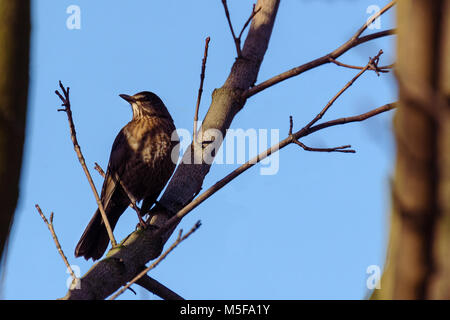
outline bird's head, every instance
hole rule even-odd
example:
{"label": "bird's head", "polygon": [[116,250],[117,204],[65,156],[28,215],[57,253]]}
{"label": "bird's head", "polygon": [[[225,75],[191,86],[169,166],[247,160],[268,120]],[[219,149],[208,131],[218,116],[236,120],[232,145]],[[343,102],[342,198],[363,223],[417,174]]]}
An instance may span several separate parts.
{"label": "bird's head", "polygon": [[118,95],[125,100],[130,103],[133,113],[133,119],[138,118],[144,116],[154,116],[166,118],[172,120],[171,116],[166,107],[160,98],[156,94],[147,91],[143,91],[131,96],[124,94]]}

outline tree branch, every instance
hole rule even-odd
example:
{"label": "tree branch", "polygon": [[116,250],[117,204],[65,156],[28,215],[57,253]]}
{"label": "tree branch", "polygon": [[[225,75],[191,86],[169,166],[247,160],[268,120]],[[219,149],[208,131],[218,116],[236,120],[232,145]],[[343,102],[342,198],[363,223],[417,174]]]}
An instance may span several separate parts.
{"label": "tree branch", "polygon": [[154,294],[165,300],[185,300],[181,296],[176,293],[159,282],[146,274],[136,281],[136,285],[137,284]]}
{"label": "tree branch", "polygon": [[147,226],[146,222],[143,220],[142,215],[146,213],[141,213],[141,209],[137,206],[136,202],[137,202],[135,197],[130,193],[128,189],[120,178],[118,174],[114,172],[113,177],[113,178],[117,184],[118,182],[130,201],[130,205],[129,205],[137,214],[139,222],[139,224],[143,229]]}
{"label": "tree branch", "polygon": [[337,125],[341,125],[354,122],[360,122],[377,115],[393,109],[397,107],[397,102],[393,103],[390,103],[372,110],[363,114],[357,115],[358,116],[345,117],[325,122],[312,127],[306,131],[305,136],[320,130]]}
{"label": "tree branch", "polygon": [[70,100],[69,96],[69,92],[70,88],[65,89],[60,80],[59,85],[63,93],[63,96],[57,89],[55,92],[57,96],[61,99],[62,103],[63,109],[58,109],[58,111],[62,111],[67,114],[72,142],[79,161],[87,178],[93,192],[109,237],[113,248],[117,245],[112,230],[105,212],[101,201],[96,188],[89,171],[86,165],[85,160],[80,147],[77,140],[75,126],[73,121]]}
{"label": "tree branch", "polygon": [[[128,197],[130,200],[130,202],[129,207],[130,207],[135,210],[138,215],[141,216],[140,211],[141,210],[137,207],[136,202],[134,198],[124,186],[121,182],[121,185],[128,196]],[[106,176],[105,172],[103,170],[100,165],[96,162],[93,163],[95,164],[94,168],[104,179]],[[142,225],[141,218],[140,220],[140,224]]]}
{"label": "tree branch", "polygon": [[[330,53],[297,67],[291,69],[273,77],[257,85],[250,88],[243,93],[243,98],[247,99],[255,94],[283,81],[298,75],[304,72],[330,62],[330,59],[336,59],[349,50],[365,42],[382,37],[394,34],[396,30],[392,29],[378,32],[362,37],[359,36],[367,29],[367,21],[348,41]],[[392,1],[371,18],[369,21],[372,21],[391,8],[396,2]]]}
{"label": "tree branch", "polygon": [[203,91],[203,86],[205,75],[206,64],[210,39],[208,36],[205,40],[204,57],[203,55],[202,64],[200,78],[200,83],[198,93],[196,106],[195,111],[193,129],[193,142],[195,143],[191,144],[194,146],[197,141],[197,128],[198,118],[199,108]]}
{"label": "tree branch", "polygon": [[375,70],[378,68],[377,65],[380,57],[383,52],[381,49],[374,58],[370,58],[370,59],[367,65],[340,90],[326,105],[317,115],[317,116],[308,123],[305,128],[309,129],[309,128],[322,118],[325,114],[331,107],[336,100],[358,79],[361,75],[371,67]]}
{"label": "tree branch", "polygon": [[237,38],[235,34],[234,29],[232,25],[231,19],[228,7],[226,0],[222,0],[222,2],[227,20],[233,39],[233,40],[235,44],[238,57],[239,57],[243,54],[241,54],[241,49],[240,44],[237,40]]}
{"label": "tree branch", "polygon": [[238,37],[240,43],[243,33],[253,18],[261,9],[262,8],[259,8],[255,10],[256,5],[254,4],[253,3],[252,11],[251,15],[249,17],[242,28],[240,33]]}
{"label": "tree branch", "polygon": [[242,28],[238,36],[235,35],[234,29],[232,25],[231,19],[228,7],[227,2],[226,0],[222,0],[222,2],[227,20],[235,45],[238,58],[242,58],[241,43],[241,38],[246,28],[253,18],[261,9],[261,7],[259,7],[256,11],[255,8],[256,4],[253,4],[252,12]]}
{"label": "tree branch", "polygon": [[37,203],[35,206],[39,214],[44,222],[47,226],[51,234],[54,241],[56,247],[59,253],[63,260],[63,261],[72,277],[73,281],[73,286],[77,287],[76,286],[78,279],[75,274],[66,256],[65,255],[63,250],[61,246],[53,226],[53,216],[54,216],[53,212],[51,212],[49,220],[47,220],[40,207]]}
{"label": "tree branch", "polygon": [[347,145],[330,148],[312,148],[307,146],[298,140],[294,138],[293,137],[293,119],[291,115],[290,117],[289,137],[292,137],[292,141],[296,144],[303,148],[305,151],[324,152],[335,152],[350,153],[354,153],[357,151],[347,148],[351,148],[351,145]]}
{"label": "tree branch", "polygon": [[[347,68],[354,69],[362,70],[364,67],[346,64],[334,59],[330,57],[330,61],[339,66]],[[392,69],[394,65],[392,64],[390,65],[383,66],[376,68],[378,69],[374,69],[371,67],[368,69],[375,71],[377,74],[382,73],[387,73],[391,70],[388,69]]]}

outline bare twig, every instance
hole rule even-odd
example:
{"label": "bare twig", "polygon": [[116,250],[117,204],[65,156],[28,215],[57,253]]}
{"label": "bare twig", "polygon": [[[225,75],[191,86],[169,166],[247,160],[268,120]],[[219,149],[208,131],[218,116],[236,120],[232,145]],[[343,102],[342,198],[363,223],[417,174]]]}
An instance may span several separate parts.
{"label": "bare twig", "polygon": [[228,7],[227,2],[226,0],[222,0],[222,2],[227,20],[235,45],[237,53],[238,58],[242,57],[241,44],[241,38],[246,28],[252,20],[257,13],[262,9],[260,8],[259,8],[255,10],[255,4],[253,4],[252,12],[242,28],[239,34],[239,36],[236,36],[234,29],[232,25],[231,19]]}
{"label": "bare twig", "polygon": [[104,179],[106,176],[106,175],[102,168],[101,167],[97,162],[94,162],[95,166],[94,167],[95,170],[99,172],[99,173]]}
{"label": "bare twig", "polygon": [[[312,148],[307,146],[298,140],[299,139],[292,138],[293,142],[301,147],[306,151],[323,152],[334,152],[351,153],[355,153],[356,151],[352,149],[348,149],[351,148],[351,145],[347,145],[330,148]],[[291,115],[290,118],[290,124],[288,136],[291,137],[293,136],[293,119]]]}
{"label": "bare twig", "polygon": [[355,38],[355,39],[360,37],[360,36],[367,28],[372,23],[383,14],[390,9],[396,4],[396,0],[392,1],[385,6],[379,11],[377,12],[367,20],[367,21],[357,32],[353,37]]}
{"label": "bare twig", "polygon": [[306,136],[317,131],[330,127],[338,125],[341,125],[354,122],[360,122],[370,118],[377,115],[393,109],[397,107],[397,103],[390,103],[372,110],[363,114],[357,115],[358,116],[345,117],[329,121],[313,126],[307,130],[303,136]]}
{"label": "bare twig", "polygon": [[256,4],[253,4],[252,11],[251,15],[249,17],[242,28],[240,33],[238,37],[240,43],[243,33],[247,27],[254,17],[261,9],[261,7],[255,10]]}
{"label": "bare twig", "polygon": [[199,108],[203,91],[203,86],[205,75],[206,62],[207,60],[210,37],[207,37],[205,40],[204,57],[203,55],[202,64],[200,78],[200,84],[198,92],[197,100],[194,118],[193,131],[193,147],[197,142],[197,127]]}
{"label": "bare twig", "polygon": [[70,103],[69,92],[70,88],[65,89],[60,80],[59,85],[63,93],[63,96],[57,89],[55,92],[62,102],[63,109],[58,109],[58,111],[64,111],[67,115],[70,129],[71,137],[75,151],[93,192],[98,206],[110,240],[113,247],[115,247],[117,243],[116,242],[110,225],[101,201],[91,176],[89,171],[86,165],[85,160],[80,147],[77,140],[75,126],[73,121],[71,107]]}
{"label": "bare twig", "polygon": [[240,58],[241,55],[241,51],[240,44],[236,42],[237,37],[236,36],[232,24],[228,8],[226,0],[222,0],[223,8],[224,6],[225,13],[230,30],[236,47],[237,53]]}
{"label": "bare twig", "polygon": [[[368,41],[382,37],[394,34],[395,30],[393,29],[377,32],[366,36],[360,37],[362,33],[366,30],[368,23],[366,22],[348,41],[330,53],[311,61],[277,75],[254,86],[243,92],[243,98],[248,98],[261,91],[290,78],[317,67],[331,62],[330,58],[336,59],[352,48]],[[396,1],[392,1],[368,20],[369,24],[392,7]]]}
{"label": "bare twig", "polygon": [[302,147],[305,151],[322,152],[333,152],[352,153],[356,153],[356,151],[352,149],[347,149],[352,147],[350,146],[352,145],[347,145],[329,148],[315,148],[309,147],[297,140],[295,140],[292,142]]}
{"label": "bare twig", "polygon": [[[349,49],[366,42],[380,38],[391,35],[393,35],[396,33],[396,29],[390,29],[386,30],[377,32],[364,36],[359,37],[355,40],[348,40],[353,44]],[[341,55],[345,52],[347,51],[346,46],[342,46],[338,48],[331,54],[336,58],[338,58],[337,54]],[[343,52],[341,51],[346,50]]]}
{"label": "bare twig", "polygon": [[236,38],[232,24],[230,16],[229,11],[226,0],[222,0],[222,3],[224,7],[225,13],[230,30],[234,39]]}
{"label": "bare twig", "polygon": [[[347,68],[354,69],[362,70],[364,67],[346,64],[336,60],[330,57],[329,59],[330,61],[331,62],[339,66]],[[379,67],[378,68],[377,70],[373,69],[373,67],[370,67],[369,70],[373,70],[377,72],[383,73],[387,73],[391,70],[388,69],[392,69],[394,65],[392,64],[388,65]]]}
{"label": "bare twig", "polygon": [[136,285],[137,284],[154,294],[165,300],[185,300],[181,296],[176,293],[159,282],[146,274],[136,281]]}
{"label": "bare twig", "polygon": [[122,189],[126,194],[130,201],[130,205],[129,206],[134,209],[137,214],[139,222],[139,225],[144,228],[147,226],[146,222],[143,220],[141,211],[139,207],[137,206],[136,202],[137,202],[135,197],[133,196],[120,178],[117,173],[113,173],[115,174],[112,174],[112,177],[116,183],[119,183],[122,188]]}
{"label": "bare twig", "polygon": [[161,261],[165,259],[168,254],[177,247],[177,245],[189,237],[193,233],[201,226],[201,222],[199,220],[191,229],[189,232],[182,236],[182,229],[180,229],[179,234],[176,240],[164,253],[159,256],[159,258],[148,267],[146,268],[136,276],[111,297],[109,300],[113,300],[115,299],[134,283],[138,281],[142,277],[147,274],[147,273],[158,265]]}
{"label": "bare twig", "polygon": [[51,212],[49,220],[47,220],[40,207],[37,203],[35,206],[39,214],[48,228],[51,234],[57,249],[65,264],[71,275],[73,279],[73,281],[77,281],[78,278],[76,276],[68,260],[63,251],[53,226],[53,212]]}

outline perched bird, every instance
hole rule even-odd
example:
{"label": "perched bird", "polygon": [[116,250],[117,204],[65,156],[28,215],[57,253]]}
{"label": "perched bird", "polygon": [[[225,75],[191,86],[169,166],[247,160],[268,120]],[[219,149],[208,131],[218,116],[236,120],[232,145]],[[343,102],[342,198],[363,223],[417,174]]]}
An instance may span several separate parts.
{"label": "perched bird", "polygon": [[[131,202],[129,197],[122,187],[137,201],[143,200],[140,212],[144,215],[154,203],[172,174],[176,165],[172,159],[172,151],[177,152],[178,143],[173,120],[162,100],[155,93],[144,91],[130,96],[121,93],[120,97],[129,102],[132,108],[133,118],[128,124],[124,126],[117,136],[112,146],[109,162],[101,193],[101,200],[110,225],[114,228],[119,218]],[[76,246],[75,257],[85,256],[86,260],[90,259],[97,260],[104,254],[109,242],[109,237],[98,208]]]}

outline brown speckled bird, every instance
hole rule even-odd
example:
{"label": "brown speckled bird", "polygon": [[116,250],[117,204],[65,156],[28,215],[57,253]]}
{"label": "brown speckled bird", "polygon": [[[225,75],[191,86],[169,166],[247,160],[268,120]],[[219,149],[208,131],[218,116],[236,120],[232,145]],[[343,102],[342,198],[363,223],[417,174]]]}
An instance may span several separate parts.
{"label": "brown speckled bird", "polygon": [[[171,158],[173,149],[178,146],[178,141],[172,141],[172,135],[175,130],[173,120],[163,102],[156,94],[146,91],[130,96],[122,94],[121,97],[131,104],[133,114],[133,118],[119,133],[113,143],[107,170],[101,193],[101,200],[112,229],[114,228],[120,216],[130,204],[130,200],[122,187],[121,182],[136,201],[143,200],[141,209],[141,213],[146,213],[155,202],[173,172],[176,165]],[[83,256],[87,259],[97,260],[102,256],[108,246],[109,238],[98,208],[76,246],[75,257]]]}

